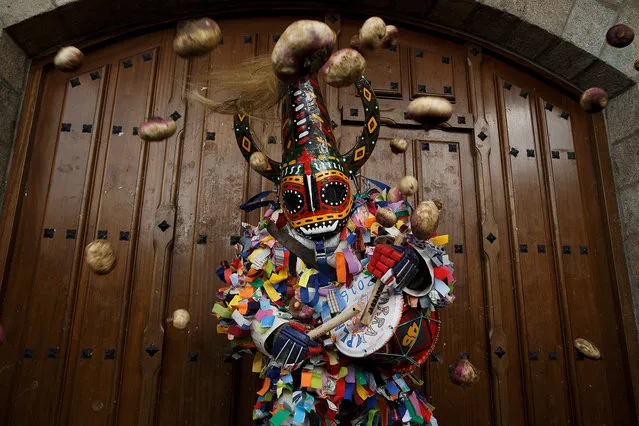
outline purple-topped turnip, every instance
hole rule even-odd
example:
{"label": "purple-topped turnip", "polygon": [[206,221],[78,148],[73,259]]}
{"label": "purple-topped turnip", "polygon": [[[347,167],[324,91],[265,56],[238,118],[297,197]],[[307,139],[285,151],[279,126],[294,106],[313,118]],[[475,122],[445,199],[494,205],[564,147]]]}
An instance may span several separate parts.
{"label": "purple-topped turnip", "polygon": [[321,70],[322,75],[327,84],[339,88],[354,84],[363,74],[366,62],[363,56],[356,50],[349,48],[339,50],[332,54]]}
{"label": "purple-topped turnip", "polygon": [[399,31],[397,27],[393,25],[387,25],[384,40],[382,44],[383,49],[384,48],[388,48],[392,46],[397,44],[398,39]]}
{"label": "purple-topped turnip", "polygon": [[587,89],[582,95],[580,99],[580,104],[582,108],[585,111],[589,113],[596,113],[601,111],[607,106],[608,100],[608,96],[606,91],[602,89],[597,87],[592,87],[594,88]]}
{"label": "purple-topped turnip", "polygon": [[176,123],[171,119],[164,119],[160,117],[152,117],[145,123],[139,126],[138,131],[140,138],[146,141],[160,141],[168,138],[176,132],[177,128]]}
{"label": "purple-topped turnip", "polygon": [[469,360],[467,355],[462,355],[456,363],[456,364],[449,366],[449,377],[453,383],[462,386],[470,386],[479,380],[479,375],[477,370]]}
{"label": "purple-topped turnip", "polygon": [[333,30],[324,22],[309,20],[300,20],[294,22],[282,33],[273,50],[271,57],[274,72],[279,79],[286,82],[298,78],[315,74],[326,62],[336,47],[336,36]]}
{"label": "purple-topped turnip", "polygon": [[634,38],[634,33],[633,29],[628,26],[624,24],[618,24],[609,28],[606,34],[606,39],[609,44],[614,47],[621,48],[625,47],[629,45],[633,42]]}

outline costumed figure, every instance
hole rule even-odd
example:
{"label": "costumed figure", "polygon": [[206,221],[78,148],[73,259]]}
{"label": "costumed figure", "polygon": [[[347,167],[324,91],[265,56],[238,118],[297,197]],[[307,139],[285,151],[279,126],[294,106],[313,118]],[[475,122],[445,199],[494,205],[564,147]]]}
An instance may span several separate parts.
{"label": "costumed figure", "polygon": [[[433,229],[417,238],[411,230],[412,207],[403,199],[390,202],[388,186],[360,176],[359,171],[375,149],[380,126],[380,113],[373,89],[360,72],[354,83],[363,104],[364,128],[354,147],[344,156],[337,151],[329,116],[316,78],[319,70],[333,50],[335,39],[317,42],[326,26],[321,22],[303,21],[315,25],[304,43],[298,40],[296,57],[290,60],[288,72],[278,57],[287,46],[276,46],[267,72],[263,66],[254,78],[272,73],[280,79],[278,84],[252,82],[252,86],[269,86],[281,103],[282,155],[280,163],[263,155],[248,125],[256,103],[247,90],[233,100],[220,103],[199,99],[216,111],[234,111],[234,129],[239,148],[251,166],[275,184],[276,201],[265,201],[268,191],[252,201],[254,207],[269,207],[258,226],[243,224],[245,234],[235,242],[236,258],[217,269],[222,283],[214,310],[219,319],[218,332],[226,334],[235,352],[254,352],[253,370],[264,379],[252,414],[256,425],[380,425],[405,424],[437,425],[432,409],[418,389],[423,383],[411,373],[426,360],[436,344],[440,328],[440,310],[453,301],[453,267],[442,247],[447,241],[446,236],[437,236]],[[436,228],[439,202],[437,208],[421,211]],[[351,193],[351,179],[358,193]]]}

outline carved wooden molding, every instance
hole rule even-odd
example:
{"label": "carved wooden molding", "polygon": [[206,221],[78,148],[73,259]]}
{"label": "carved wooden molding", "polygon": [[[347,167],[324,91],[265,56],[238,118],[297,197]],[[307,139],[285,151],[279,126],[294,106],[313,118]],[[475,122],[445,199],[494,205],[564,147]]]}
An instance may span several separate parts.
{"label": "carved wooden molding", "polygon": [[507,374],[509,362],[508,345],[508,340],[503,328],[503,318],[500,303],[500,291],[498,269],[498,260],[500,253],[500,237],[494,213],[490,165],[491,145],[499,143],[499,139],[491,136],[490,127],[485,114],[481,93],[483,88],[481,75],[482,55],[481,48],[468,44],[467,68],[468,74],[469,99],[474,122],[475,165],[477,177],[479,208],[480,212],[482,259],[489,331],[491,364],[498,379],[491,382],[495,400],[493,407],[493,419],[496,425],[508,425],[508,413]]}

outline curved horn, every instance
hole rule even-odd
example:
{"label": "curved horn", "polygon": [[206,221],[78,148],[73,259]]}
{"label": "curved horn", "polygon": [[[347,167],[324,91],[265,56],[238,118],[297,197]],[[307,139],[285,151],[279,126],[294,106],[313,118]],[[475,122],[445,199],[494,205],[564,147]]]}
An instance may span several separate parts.
{"label": "curved horn", "polygon": [[363,166],[373,152],[377,141],[380,129],[380,116],[378,102],[369,81],[363,75],[355,84],[364,108],[365,118],[365,124],[362,132],[355,145],[349,152],[343,155],[343,161],[345,169],[348,169],[351,177]]}
{"label": "curved horn", "polygon": [[[248,115],[240,114],[236,114],[234,117],[234,130],[239,148],[248,163],[252,154],[256,152],[263,152],[255,142],[250,131],[250,124]],[[269,167],[264,171],[259,173],[266,178],[276,183],[279,183],[281,172],[281,164],[268,157]]]}

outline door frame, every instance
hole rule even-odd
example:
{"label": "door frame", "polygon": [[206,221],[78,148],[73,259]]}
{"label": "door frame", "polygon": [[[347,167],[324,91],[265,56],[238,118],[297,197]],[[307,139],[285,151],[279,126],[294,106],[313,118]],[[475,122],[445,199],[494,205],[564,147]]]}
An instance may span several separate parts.
{"label": "door frame", "polygon": [[[589,115],[588,124],[590,132],[589,140],[594,154],[597,187],[601,194],[600,208],[604,213],[602,218],[607,235],[606,254],[615,261],[609,264],[609,271],[612,279],[617,313],[623,335],[622,339],[624,356],[628,361],[632,385],[631,391],[635,409],[639,404],[639,363],[632,363],[633,359],[639,359],[639,344],[630,288],[630,280],[620,223],[620,217],[604,117],[602,113]],[[37,121],[45,74],[51,67],[53,53],[34,59],[28,72],[23,101],[16,129],[16,136],[13,155],[9,170],[7,188],[3,207],[0,214],[0,313],[3,308],[2,299],[9,270],[8,265],[12,257],[22,202],[22,195],[30,162],[31,153],[34,148],[34,126]],[[122,38],[129,38],[136,32],[150,32],[154,30],[174,26],[175,21],[154,26],[144,26],[114,34],[86,40],[76,45],[81,48],[98,47]],[[551,82],[570,98],[575,99],[575,89],[534,65],[528,72],[537,78]],[[520,66],[529,66],[529,62],[505,52],[498,52],[499,55]],[[443,37],[453,37],[470,40],[470,36],[466,36],[438,27],[436,31]],[[470,85],[481,81],[480,70],[476,69],[468,75]],[[472,40],[473,44],[495,51],[495,47],[483,42]],[[480,156],[475,156],[475,168],[481,169],[482,161]],[[431,27],[423,26],[420,30],[434,31]],[[405,22],[408,27],[415,27],[414,23]],[[334,13],[327,13],[326,17],[338,15]],[[478,114],[474,113],[476,123]],[[239,11],[235,16],[242,15]],[[469,67],[473,68],[472,62]]]}

